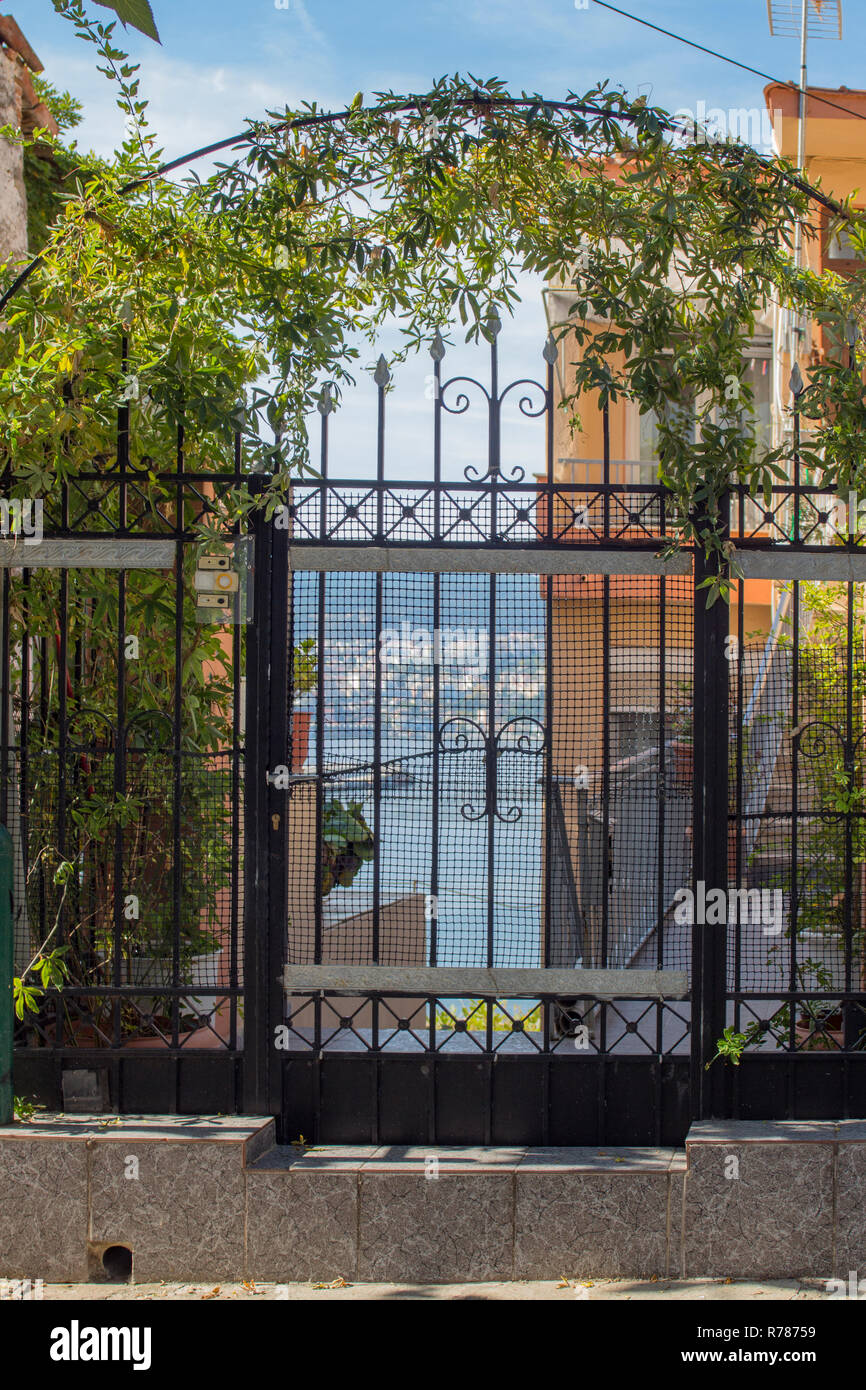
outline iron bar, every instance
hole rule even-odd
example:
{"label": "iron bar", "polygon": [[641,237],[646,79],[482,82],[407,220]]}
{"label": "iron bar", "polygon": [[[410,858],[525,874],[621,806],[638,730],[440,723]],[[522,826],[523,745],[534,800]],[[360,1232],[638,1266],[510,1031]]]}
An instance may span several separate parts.
{"label": "iron bar", "polygon": [[[709,559],[700,545],[695,554],[694,590],[693,843],[692,886],[696,902],[700,883],[706,892],[727,887],[728,767],[728,725],[729,679],[726,651],[729,631],[729,604],[721,597],[708,606],[710,596],[706,584],[718,579],[718,558]],[[693,992],[692,1051],[692,1107],[697,1119],[723,1114],[723,1076],[718,1067],[709,1067],[725,1025],[727,923],[701,922],[695,912],[692,933],[692,984]],[[696,533],[700,542],[703,517],[700,511],[696,518]],[[727,510],[723,501],[723,521]]]}

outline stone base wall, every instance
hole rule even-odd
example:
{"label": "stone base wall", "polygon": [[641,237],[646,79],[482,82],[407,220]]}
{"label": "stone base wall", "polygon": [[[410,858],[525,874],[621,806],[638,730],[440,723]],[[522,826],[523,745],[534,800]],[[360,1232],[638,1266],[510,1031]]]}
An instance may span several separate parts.
{"label": "stone base wall", "polygon": [[828,1278],[866,1269],[866,1122],[695,1124],[684,1149],[456,1149],[274,1146],[273,1122],[252,1117],[59,1117],[0,1129],[0,1276],[61,1282],[103,1277],[101,1256],[112,1245],[132,1251],[134,1281],[201,1280],[442,1282],[609,1277]]}

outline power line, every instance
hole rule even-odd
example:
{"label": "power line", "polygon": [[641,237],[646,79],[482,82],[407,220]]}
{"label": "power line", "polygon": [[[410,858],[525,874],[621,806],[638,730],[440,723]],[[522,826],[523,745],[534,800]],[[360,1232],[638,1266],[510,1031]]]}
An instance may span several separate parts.
{"label": "power line", "polygon": [[[595,4],[674,40],[738,68],[795,92],[800,92],[797,84],[789,80],[785,81],[744,63],[622,9],[603,0],[592,0]],[[866,115],[826,98],[810,92],[811,99],[858,119],[866,119]]]}

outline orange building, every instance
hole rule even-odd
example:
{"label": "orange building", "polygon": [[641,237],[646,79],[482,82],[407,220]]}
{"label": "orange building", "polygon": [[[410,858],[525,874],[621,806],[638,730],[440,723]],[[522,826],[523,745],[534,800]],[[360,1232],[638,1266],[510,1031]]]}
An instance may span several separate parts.
{"label": "orange building", "polygon": [[[653,881],[653,846],[665,839],[665,856],[673,871],[688,875],[691,774],[693,591],[689,574],[560,575],[552,581],[551,606],[553,653],[553,769],[563,813],[563,827],[587,926],[584,964],[602,957],[622,965],[650,963],[656,907],[668,898],[667,886]],[[594,399],[577,399],[578,428],[572,428],[573,408],[555,412],[552,481],[575,488],[554,501],[555,532],[585,545],[600,528],[602,500],[593,489],[606,480],[624,490],[609,499],[607,535],[646,547],[660,530],[649,495],[628,488],[657,482],[657,420],[620,396],[605,417]],[[783,445],[791,430],[790,370],[797,359],[804,377],[825,349],[821,330],[775,305],[767,305],[745,350],[742,376],[751,388],[757,435],[768,445]],[[866,130],[856,116],[866,113],[866,92],[812,90],[807,104],[806,177],[833,197],[847,197],[866,185]],[[751,578],[736,586],[729,619],[732,636],[741,631],[754,656],[745,665],[744,703],[759,708],[758,663],[773,653],[786,597],[777,583]],[[817,203],[804,237],[804,264],[848,274],[858,262],[844,231],[838,231]],[[773,83],[765,91],[782,155],[794,159],[797,151],[797,92]],[[599,825],[607,818],[609,889],[583,881],[594,816]],[[568,335],[561,340],[554,376],[560,400],[570,393],[581,346]],[[567,324],[579,291],[559,283],[544,292],[550,328]],[[658,822],[657,780],[660,771],[667,787],[667,829]],[[598,910],[607,890],[605,948],[599,951]],[[846,115],[817,100],[822,96],[851,109]],[[587,319],[589,331],[602,331],[606,323]],[[693,429],[700,430],[698,401]]]}
{"label": "orange building", "polygon": [[[609,407],[605,451],[605,421],[594,399],[577,400],[581,428],[573,431],[567,411],[557,411],[554,428],[554,482],[591,488],[604,480],[604,456],[607,451],[609,480],[614,485],[651,484],[657,480],[656,421],[652,411],[641,416],[637,403],[619,399]],[[757,434],[769,444],[782,445],[791,428],[791,398],[788,383],[792,362],[797,356],[804,376],[825,350],[822,330],[773,305],[767,306],[746,349],[742,378],[751,387]],[[866,189],[866,127],[858,117],[866,117],[866,91],[810,88],[806,113],[806,178],[839,200]],[[620,579],[609,594],[612,631],[618,630],[623,647],[644,649],[659,625],[652,618],[656,580]],[[829,213],[817,203],[804,239],[804,263],[817,272],[849,273],[859,262],[845,232],[834,227]],[[602,600],[594,584],[572,577],[559,580],[554,593],[556,627],[573,633],[598,619],[591,616]],[[780,155],[796,158],[798,129],[798,93],[786,85],[770,84],[765,90],[766,106],[772,117]],[[743,632],[757,641],[769,633],[779,596],[770,580],[748,579],[743,586]],[[672,615],[689,602],[688,585],[667,583],[669,642],[671,650],[686,640],[684,623]],[[552,327],[566,323],[579,293],[566,283],[546,291],[547,318]],[[582,349],[568,336],[561,342],[555,377],[561,397],[570,389],[569,374]],[[623,540],[630,535],[625,508],[616,503],[611,521]],[[640,704],[634,689],[624,688],[622,713],[639,712]],[[646,525],[645,498],[633,493],[634,511]],[[738,633],[738,591],[731,605],[731,633]],[[576,494],[575,544],[581,542],[580,495]],[[563,503],[556,524],[567,525],[566,507]],[[588,318],[585,326],[601,330],[605,325]],[[632,687],[639,684],[637,661]],[[575,608],[582,609],[587,618],[576,617]],[[571,761],[570,750],[561,762]]]}

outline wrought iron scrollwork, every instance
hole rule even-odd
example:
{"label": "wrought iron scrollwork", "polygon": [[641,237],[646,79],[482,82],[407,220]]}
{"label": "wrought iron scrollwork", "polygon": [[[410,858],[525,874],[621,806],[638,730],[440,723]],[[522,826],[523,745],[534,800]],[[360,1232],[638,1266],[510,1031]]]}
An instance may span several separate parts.
{"label": "wrought iron scrollwork", "polygon": [[451,378],[440,386],[440,404],[448,414],[459,415],[466,413],[471,403],[469,395],[465,392],[459,392],[453,404],[449,404],[446,398],[446,393],[452,388],[460,384],[478,388],[490,407],[491,401],[490,394],[480,381],[474,378],[461,376]]}
{"label": "wrought iron scrollwork", "polygon": [[517,716],[506,722],[491,737],[479,723],[468,716],[456,715],[448,719],[440,727],[437,738],[439,750],[447,754],[479,753],[484,755],[485,775],[485,791],[483,805],[469,799],[461,805],[461,815],[468,821],[476,822],[492,815],[503,824],[514,824],[522,818],[522,808],[516,804],[501,806],[499,800],[498,758],[505,752],[537,757],[543,754],[547,745],[547,732],[540,721],[530,716]]}
{"label": "wrought iron scrollwork", "polygon": [[811,718],[792,732],[792,741],[796,743],[800,755],[810,761],[824,758],[831,754],[833,743],[838,747],[844,769],[848,772],[853,772],[857,752],[866,737],[866,731],[862,732],[849,743],[845,732],[836,725],[827,720]]}
{"label": "wrought iron scrollwork", "polygon": [[[516,716],[501,727],[495,738],[496,747],[500,751],[510,751],[538,756],[545,750],[546,734],[543,724],[536,718],[529,716]],[[506,750],[503,746],[504,737],[510,730],[516,730],[520,726],[525,726],[523,732],[517,733],[513,743]]]}
{"label": "wrought iron scrollwork", "polygon": [[529,418],[538,418],[547,412],[547,392],[544,386],[533,379],[526,378],[514,381],[501,392],[499,399],[500,407],[510,392],[522,386],[528,387],[540,395],[540,403],[537,407],[533,407],[533,400],[531,395],[523,395],[518,402],[518,408],[523,415]]}
{"label": "wrought iron scrollwork", "polygon": [[520,483],[525,482],[526,472],[522,465],[515,464],[506,473],[502,469],[499,434],[501,409],[506,397],[519,388],[528,388],[519,400],[518,407],[524,418],[540,418],[549,408],[548,392],[542,384],[530,378],[519,379],[511,383],[501,392],[490,392],[477,379],[466,377],[454,377],[441,386],[440,397],[442,408],[451,414],[464,414],[469,408],[470,398],[466,391],[460,391],[452,405],[445,398],[445,392],[461,383],[478,389],[487,403],[490,430],[487,468],[483,471],[473,464],[466,465],[463,470],[466,480],[473,483],[495,482]]}

